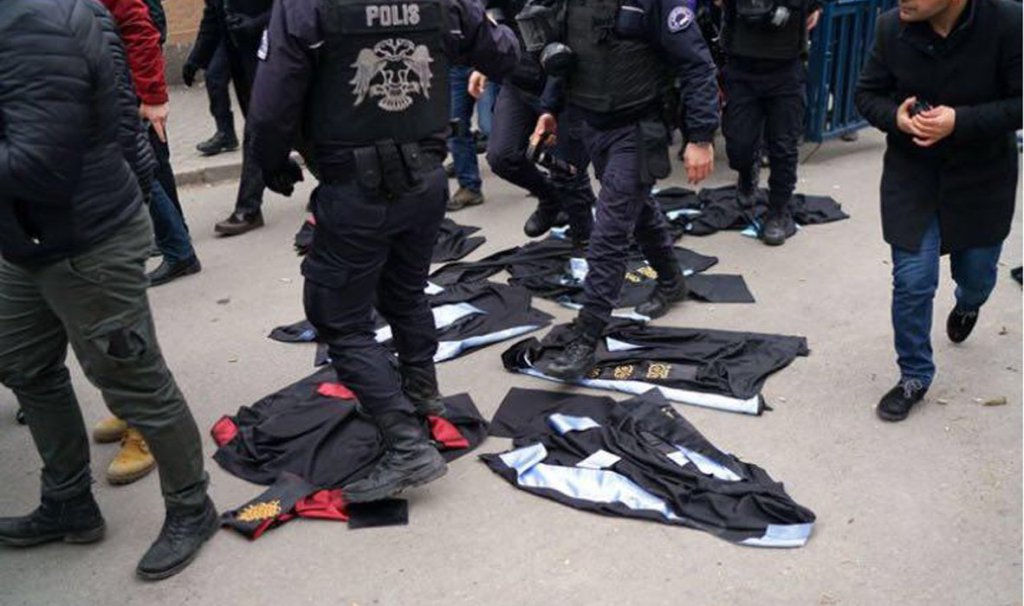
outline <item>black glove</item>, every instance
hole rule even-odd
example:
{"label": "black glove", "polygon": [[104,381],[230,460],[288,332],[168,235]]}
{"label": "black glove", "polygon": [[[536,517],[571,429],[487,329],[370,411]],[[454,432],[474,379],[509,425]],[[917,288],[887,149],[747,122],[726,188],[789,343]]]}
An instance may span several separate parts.
{"label": "black glove", "polygon": [[187,62],[183,65],[182,74],[182,78],[184,83],[187,87],[191,87],[194,83],[196,74],[200,68],[197,64],[191,62]]}
{"label": "black glove", "polygon": [[265,26],[264,20],[259,17],[254,17],[238,14],[230,14],[225,17],[225,22],[229,30],[236,35],[253,36],[260,35]]}
{"label": "black glove", "polygon": [[294,190],[294,184],[304,180],[303,174],[299,165],[294,161],[289,159],[283,167],[272,170],[263,170],[263,176],[264,182],[267,188],[275,192],[285,196],[290,196]]}

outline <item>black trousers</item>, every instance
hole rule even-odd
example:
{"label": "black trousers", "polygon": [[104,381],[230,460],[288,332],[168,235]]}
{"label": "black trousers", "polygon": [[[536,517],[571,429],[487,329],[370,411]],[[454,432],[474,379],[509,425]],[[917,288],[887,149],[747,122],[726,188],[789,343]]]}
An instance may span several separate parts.
{"label": "black trousers", "polygon": [[394,346],[403,365],[431,365],[438,346],[435,325],[425,292],[431,255],[448,199],[448,183],[440,164],[424,172],[420,189],[391,198],[369,191],[355,182],[321,185],[314,191],[311,204],[316,220],[313,247],[301,266],[305,277],[304,300],[306,316],[326,343],[340,382],[349,387],[372,416],[397,410],[412,413],[414,409],[402,391],[393,355],[375,340],[373,313],[374,307],[391,326]]}
{"label": "black trousers", "polygon": [[229,90],[229,86],[231,79],[230,67],[225,42],[220,43],[205,73],[205,81],[211,115],[215,120],[217,131],[230,135],[235,135],[234,121]]}
{"label": "black trousers", "polygon": [[538,198],[540,206],[564,209],[569,216],[573,233],[581,240],[588,239],[592,225],[591,209],[596,199],[590,183],[588,171],[590,159],[583,141],[582,120],[576,110],[570,108],[558,115],[559,131],[555,154],[578,168],[576,178],[555,173],[549,178],[525,157],[529,140],[541,111],[539,100],[534,96],[524,92],[512,85],[507,84],[502,87],[495,105],[486,158],[493,172],[503,179],[526,190]]}
{"label": "black trousers", "polygon": [[[231,80],[234,84],[237,99],[243,115],[247,115],[250,96],[258,63],[257,53],[258,47],[258,40],[251,44],[239,42],[230,37],[224,44],[227,56]],[[243,158],[239,188],[236,200],[235,213],[246,215],[256,214],[261,210],[264,185],[261,169],[252,159],[249,136],[245,134],[243,138],[242,150]]]}
{"label": "black trousers", "polygon": [[769,204],[772,209],[781,211],[787,208],[794,192],[797,179],[798,149],[802,134],[806,101],[806,69],[801,59],[795,59],[776,70],[768,71],[747,71],[736,65],[727,65],[724,79],[727,98],[723,123],[723,130],[730,167],[739,172],[742,178],[749,178],[755,168],[762,145],[762,136],[769,160]]}

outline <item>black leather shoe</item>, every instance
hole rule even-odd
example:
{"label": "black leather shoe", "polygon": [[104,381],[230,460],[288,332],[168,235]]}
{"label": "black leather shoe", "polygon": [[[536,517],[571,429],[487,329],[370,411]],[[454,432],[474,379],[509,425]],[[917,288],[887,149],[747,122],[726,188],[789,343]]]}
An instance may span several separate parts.
{"label": "black leather shoe", "polygon": [[876,409],[877,416],[885,421],[896,422],[906,419],[912,407],[923,398],[928,388],[920,381],[916,379],[903,380],[883,396]]}
{"label": "black leather shoe", "polygon": [[166,514],[165,521],[158,537],[140,561],[135,572],[140,578],[151,581],[165,579],[182,571],[194,560],[203,544],[212,537],[219,527],[218,513],[208,497],[200,507],[169,509]]}
{"label": "black leather shoe", "polygon": [[0,518],[0,544],[18,547],[26,547],[56,541],[83,544],[101,540],[105,533],[105,522],[91,492],[87,492],[82,495],[71,499],[60,501],[43,498],[39,507],[28,516]]}
{"label": "black leather shoe", "polygon": [[197,144],[196,149],[204,156],[213,156],[224,152],[233,151],[237,149],[239,145],[238,139],[234,134],[230,134],[218,131],[210,138]]}
{"label": "black leather shoe", "polygon": [[403,393],[413,404],[418,415],[425,417],[430,416],[444,416],[446,408],[441,398],[434,363],[422,366],[400,365],[399,369]]}
{"label": "black leather shoe", "polygon": [[385,454],[367,477],[342,487],[342,497],[346,502],[353,503],[376,501],[396,495],[406,489],[427,483],[443,476],[447,471],[447,463],[431,444],[419,420],[415,415],[399,412],[388,412],[375,417],[386,448]]}
{"label": "black leather shoe", "polygon": [[525,223],[523,228],[524,232],[528,237],[533,238],[539,237],[545,234],[553,227],[557,225],[560,213],[558,210],[547,207],[539,206],[529,217]]}
{"label": "black leather shoe", "polygon": [[149,279],[151,287],[162,285],[181,277],[198,273],[202,270],[202,266],[196,255],[194,255],[187,259],[173,263],[162,262],[155,270],[147,275]]}
{"label": "black leather shoe", "polygon": [[785,217],[782,214],[770,212],[766,217],[761,232],[761,238],[764,243],[769,246],[779,246],[784,244],[787,238],[786,223]]}
{"label": "black leather shoe", "polygon": [[960,343],[967,339],[971,333],[978,319],[978,310],[970,311],[965,311],[954,307],[947,319],[946,329],[948,338],[954,343]]}
{"label": "black leather shoe", "polygon": [[243,234],[263,226],[264,224],[262,213],[258,212],[252,215],[245,215],[237,212],[231,214],[228,218],[220,222],[215,225],[215,232],[223,236],[234,236]]}
{"label": "black leather shoe", "polygon": [[652,319],[658,318],[666,314],[673,304],[684,301],[688,294],[685,278],[680,274],[673,282],[665,284],[659,282],[649,298],[635,308],[636,313]]}

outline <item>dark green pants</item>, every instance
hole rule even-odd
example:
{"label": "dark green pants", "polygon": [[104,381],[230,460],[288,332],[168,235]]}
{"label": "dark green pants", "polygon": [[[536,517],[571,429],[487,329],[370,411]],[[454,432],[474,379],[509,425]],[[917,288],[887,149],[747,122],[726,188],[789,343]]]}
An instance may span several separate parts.
{"label": "dark green pants", "polygon": [[152,245],[152,231],[147,213],[143,208],[103,242],[73,257],[44,267],[28,269],[0,260],[0,381],[16,394],[43,462],[42,496],[62,501],[89,490],[91,482],[87,433],[65,362],[69,342],[89,380],[100,390],[110,410],[143,434],[158,464],[163,496],[168,507],[201,505],[205,496],[207,479],[204,471],[200,438],[195,421],[161,354],[146,293],[145,262]]}

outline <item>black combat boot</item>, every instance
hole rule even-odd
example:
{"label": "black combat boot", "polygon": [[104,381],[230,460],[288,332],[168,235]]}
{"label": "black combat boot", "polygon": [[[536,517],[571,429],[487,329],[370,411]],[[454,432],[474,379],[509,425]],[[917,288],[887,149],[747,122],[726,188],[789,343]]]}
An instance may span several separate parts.
{"label": "black combat boot", "polygon": [[654,319],[658,318],[666,314],[673,304],[684,301],[688,293],[685,277],[677,263],[673,263],[668,267],[658,272],[657,285],[650,297],[635,308],[636,313]]}
{"label": "black combat boot", "polygon": [[219,154],[223,152],[233,151],[238,148],[239,143],[235,133],[231,132],[217,131],[213,136],[208,139],[197,144],[196,149],[204,156],[211,156]]}
{"label": "black combat boot", "polygon": [[342,495],[345,502],[354,503],[376,501],[396,495],[406,489],[428,483],[445,475],[447,468],[445,460],[431,444],[418,418],[414,414],[396,411],[376,415],[374,419],[380,429],[386,450],[381,459],[367,477],[342,487]]}
{"label": "black combat boot", "polygon": [[737,198],[741,210],[747,211],[751,211],[756,207],[759,181],[759,167],[756,163],[749,171],[740,171],[737,182]]}
{"label": "black combat boot", "polygon": [[556,201],[541,199],[536,209],[529,217],[525,223],[523,228],[524,232],[528,237],[533,238],[539,237],[545,234],[553,227],[566,224],[569,221],[567,215],[561,209],[561,205]]}
{"label": "black combat boot", "polygon": [[582,378],[596,363],[596,347],[606,323],[585,313],[581,313],[573,323],[574,337],[547,367],[546,374],[557,379],[572,381]]}
{"label": "black combat boot", "polygon": [[18,547],[26,547],[54,541],[63,541],[69,543],[90,543],[101,540],[105,533],[105,522],[91,492],[86,492],[79,496],[59,501],[43,497],[40,506],[34,511],[26,516],[0,518],[0,544]]}
{"label": "black combat boot", "polygon": [[399,370],[401,377],[402,389],[407,398],[412,402],[418,415],[425,417],[430,416],[443,416],[447,410],[441,399],[436,373],[436,366],[432,363],[420,366],[406,365],[400,365]]}
{"label": "black combat boot", "polygon": [[136,573],[140,578],[151,581],[165,579],[182,571],[194,560],[203,544],[212,537],[219,527],[219,520],[217,512],[211,500],[207,497],[203,504],[197,507],[183,508],[169,508],[165,516],[165,521],[157,539],[142,558],[137,566]]}

